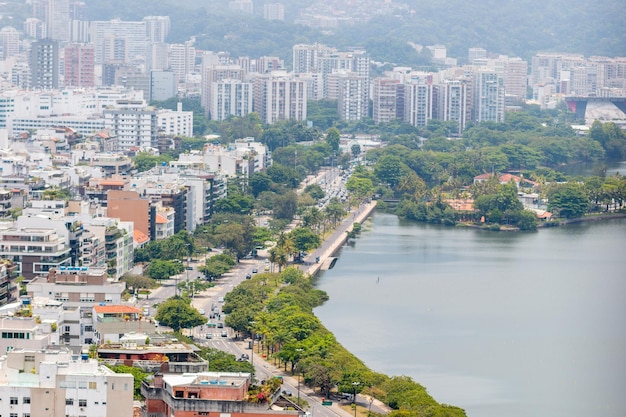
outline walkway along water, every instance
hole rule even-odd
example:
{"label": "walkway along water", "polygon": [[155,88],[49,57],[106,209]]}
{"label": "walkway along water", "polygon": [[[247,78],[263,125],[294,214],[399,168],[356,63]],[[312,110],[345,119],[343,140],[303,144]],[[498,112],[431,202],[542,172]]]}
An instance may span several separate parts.
{"label": "walkway along water", "polygon": [[321,246],[312,253],[305,257],[305,263],[299,268],[309,275],[314,276],[322,269],[327,269],[331,262],[333,256],[343,245],[347,240],[348,234],[352,229],[355,223],[361,223],[374,212],[377,202],[373,200],[368,203],[361,204],[356,211],[350,213],[328,239],[323,242]]}

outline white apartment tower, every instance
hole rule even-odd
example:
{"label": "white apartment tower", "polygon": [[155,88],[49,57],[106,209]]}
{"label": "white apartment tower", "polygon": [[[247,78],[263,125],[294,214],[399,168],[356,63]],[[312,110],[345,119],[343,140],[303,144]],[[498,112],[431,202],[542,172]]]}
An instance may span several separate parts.
{"label": "white apartment tower", "polygon": [[398,118],[398,88],[400,85],[400,80],[387,78],[377,78],[372,81],[373,89],[373,119],[376,124],[387,123]]}
{"label": "white apartment tower", "polygon": [[6,59],[16,55],[20,52],[20,34],[14,27],[8,26],[0,29],[0,60],[6,60]]}
{"label": "white apartment tower", "polygon": [[66,42],[70,40],[69,32],[70,26],[70,0],[48,0],[48,6],[46,20],[48,38],[62,42]]}
{"label": "white apartment tower", "polygon": [[265,3],[264,6],[264,19],[269,20],[274,20],[285,21],[285,11],[284,4],[280,3]]}
{"label": "white apartment tower", "polygon": [[453,121],[457,122],[458,126],[457,134],[460,135],[464,130],[469,119],[471,106],[468,106],[468,86],[463,80],[446,80],[438,85],[438,97],[439,119],[446,121]]}
{"label": "white apartment tower", "polygon": [[347,121],[355,121],[368,117],[369,109],[369,80],[365,77],[361,76],[354,72],[349,72],[345,73],[337,73],[329,74],[329,77],[337,78],[338,92],[338,107],[340,118]]}
{"label": "white apartment tower", "polygon": [[123,59],[122,63],[126,63],[140,57],[145,57],[147,44],[146,25],[146,21],[122,21],[118,19],[114,19],[109,21],[95,21],[91,22],[91,42],[94,44],[96,64],[113,63],[120,63],[119,60]]}
{"label": "white apartment tower", "polygon": [[281,71],[278,71],[267,74],[263,74],[254,79],[254,111],[258,113],[261,119],[264,123],[271,124],[280,120],[294,120],[301,121],[306,120],[307,112],[307,91],[306,82],[296,78],[291,74]]}
{"label": "white apartment tower", "polygon": [[212,83],[210,114],[213,120],[217,120],[222,121],[231,116],[243,117],[252,111],[253,101],[253,84],[234,79],[225,79]]}
{"label": "white apartment tower", "polygon": [[246,72],[238,65],[228,65],[212,64],[208,61],[205,65],[203,63],[201,93],[201,103],[207,113],[211,112],[210,111],[212,100],[212,85],[214,82],[218,82],[225,79],[243,81]]}
{"label": "white apartment tower", "polygon": [[176,77],[178,83],[185,80],[188,73],[192,73],[194,71],[195,61],[195,50],[193,42],[189,41],[183,44],[170,44],[168,54],[169,69],[173,71]]}
{"label": "white apartment tower", "polygon": [[504,80],[501,74],[494,70],[484,69],[478,69],[474,74],[474,104],[473,109],[474,113],[473,120],[477,122],[489,121],[498,122],[504,121],[505,98]]}
{"label": "white apartment tower", "polygon": [[165,43],[171,27],[170,16],[147,16],[142,19],[146,26],[146,35],[149,42],[154,43]]}
{"label": "white apartment tower", "polygon": [[403,85],[404,93],[404,121],[412,125],[419,127],[425,127],[429,120],[433,118],[434,102],[434,87],[428,78],[416,78]]}

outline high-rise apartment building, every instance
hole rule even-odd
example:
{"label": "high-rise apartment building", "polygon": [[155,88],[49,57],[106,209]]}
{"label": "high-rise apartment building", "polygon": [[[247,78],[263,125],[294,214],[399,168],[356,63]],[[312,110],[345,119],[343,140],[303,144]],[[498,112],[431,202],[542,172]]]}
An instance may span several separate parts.
{"label": "high-rise apartment building", "polygon": [[503,76],[495,70],[487,69],[477,69],[474,74],[474,104],[473,109],[474,113],[473,120],[477,122],[489,121],[498,122],[504,121],[505,99],[505,92]]}
{"label": "high-rise apartment building", "polygon": [[146,35],[149,42],[154,43],[165,43],[166,40],[171,28],[170,16],[145,16],[142,21],[146,23]]}
{"label": "high-rise apartment building", "polygon": [[305,81],[298,79],[291,74],[281,71],[277,71],[271,73],[259,75],[254,81],[254,111],[258,113],[264,123],[271,124],[280,120],[294,120],[301,121],[306,120],[307,112],[307,90]]}
{"label": "high-rise apartment building", "polygon": [[92,44],[73,44],[64,47],[64,82],[65,86],[82,87],[94,87],[95,83],[95,75],[94,71],[95,59],[94,48]]}
{"label": "high-rise apartment building", "polygon": [[110,110],[104,110],[105,126],[111,131],[111,135],[116,137],[118,150],[123,151],[128,151],[132,148],[137,148],[144,149],[153,148],[158,149],[158,123],[157,114],[155,110],[138,107],[133,108]]}
{"label": "high-rise apartment building", "polygon": [[118,19],[114,19],[109,21],[95,21],[91,22],[91,42],[94,44],[96,64],[117,63],[125,63],[130,62],[140,57],[145,57],[147,45],[146,21],[122,21]]}
{"label": "high-rise apartment building", "polygon": [[402,118],[402,114],[398,114],[398,91],[400,84],[400,80],[387,78],[377,78],[372,81],[373,91],[373,119],[376,124],[387,123],[398,118]]}
{"label": "high-rise apartment building", "polygon": [[318,43],[313,44],[297,44],[292,47],[293,55],[293,73],[304,73],[321,72],[320,64],[319,61],[321,57],[328,56],[336,52],[336,49]]}
{"label": "high-rise apartment building", "polygon": [[483,59],[487,58],[487,53],[486,49],[478,47],[468,48],[468,62],[471,66],[472,65],[476,59]]}
{"label": "high-rise apartment building", "polygon": [[24,22],[23,29],[25,34],[28,38],[35,39],[42,39],[47,37],[47,28],[45,22],[39,19],[32,17],[34,18],[27,18]]}
{"label": "high-rise apartment building", "polygon": [[[338,90],[338,109],[341,120],[352,121],[360,120],[368,116],[369,108],[369,80],[365,77],[361,76],[354,72],[338,72],[327,75],[329,79],[336,79]],[[329,84],[335,84],[335,81],[329,82]]]}
{"label": "high-rise apartment building", "polygon": [[185,81],[186,75],[194,71],[195,63],[195,49],[192,42],[190,41],[183,44],[170,44],[169,47],[168,59],[169,65],[169,69],[173,71],[176,76],[177,82]]}
{"label": "high-rise apartment building", "polygon": [[285,21],[285,11],[284,4],[280,3],[264,3],[264,19],[269,20],[274,20]]}
{"label": "high-rise apartment building", "polygon": [[404,84],[403,88],[404,92],[404,121],[414,126],[421,127],[425,127],[429,120],[433,119],[434,103],[434,87],[429,77],[423,78],[416,78]]}
{"label": "high-rise apartment building", "polygon": [[210,114],[212,119],[222,121],[231,116],[236,116],[241,117],[246,115],[252,111],[253,101],[253,84],[234,79],[223,79],[212,83]]}
{"label": "high-rise apartment building", "polygon": [[47,34],[50,39],[65,42],[69,41],[70,15],[70,0],[47,0],[47,13],[46,18]]}
{"label": "high-rise apartment building", "polygon": [[0,29],[0,60],[5,60],[10,57],[17,55],[20,51],[20,34],[14,27],[8,26]]}
{"label": "high-rise apartment building", "polygon": [[177,82],[175,74],[169,70],[152,70],[150,73],[150,82],[149,101],[164,101],[176,96],[177,90],[176,88]]}
{"label": "high-rise apartment building", "polygon": [[445,121],[456,121],[458,127],[457,134],[460,135],[466,127],[467,123],[471,116],[471,100],[468,104],[468,84],[461,80],[445,80],[438,84],[438,118]]}
{"label": "high-rise apartment building", "polygon": [[59,51],[58,42],[50,39],[42,39],[31,44],[30,64],[31,74],[31,87],[39,89],[55,89],[59,87]]}
{"label": "high-rise apartment building", "polygon": [[245,71],[239,65],[226,65],[214,64],[209,61],[205,64],[203,64],[202,74],[201,95],[201,103],[207,113],[210,112],[212,100],[212,83],[227,79],[244,81]]}

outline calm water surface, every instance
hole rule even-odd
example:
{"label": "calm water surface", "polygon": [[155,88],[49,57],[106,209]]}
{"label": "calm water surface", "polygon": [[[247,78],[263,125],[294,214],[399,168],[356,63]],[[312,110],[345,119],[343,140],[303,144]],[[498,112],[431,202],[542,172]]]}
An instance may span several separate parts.
{"label": "calm water surface", "polygon": [[394,215],[376,214],[354,246],[343,247],[335,268],[322,274],[317,286],[330,294],[330,301],[314,311],[341,343],[374,370],[391,375],[408,375],[424,385],[438,401],[464,407],[469,417],[555,417],[626,417],[626,220],[604,221],[543,230],[533,233],[502,233],[401,223]]}

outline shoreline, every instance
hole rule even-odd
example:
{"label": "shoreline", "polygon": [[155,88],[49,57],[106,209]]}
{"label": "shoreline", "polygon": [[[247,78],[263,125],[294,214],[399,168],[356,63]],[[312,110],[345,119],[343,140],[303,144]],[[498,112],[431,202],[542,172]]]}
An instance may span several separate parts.
{"label": "shoreline", "polygon": [[[377,206],[376,200],[373,200],[368,203],[361,204],[357,211],[351,213],[347,216],[327,239],[325,239],[321,246],[305,258],[307,262],[301,268],[305,273],[312,277],[316,276],[322,269],[329,266],[329,262],[333,262],[334,255],[344,244],[348,238],[348,234],[352,229],[355,223],[361,223],[370,216]],[[315,262],[317,257],[319,257],[319,261]],[[325,269],[333,268],[331,266]]]}

